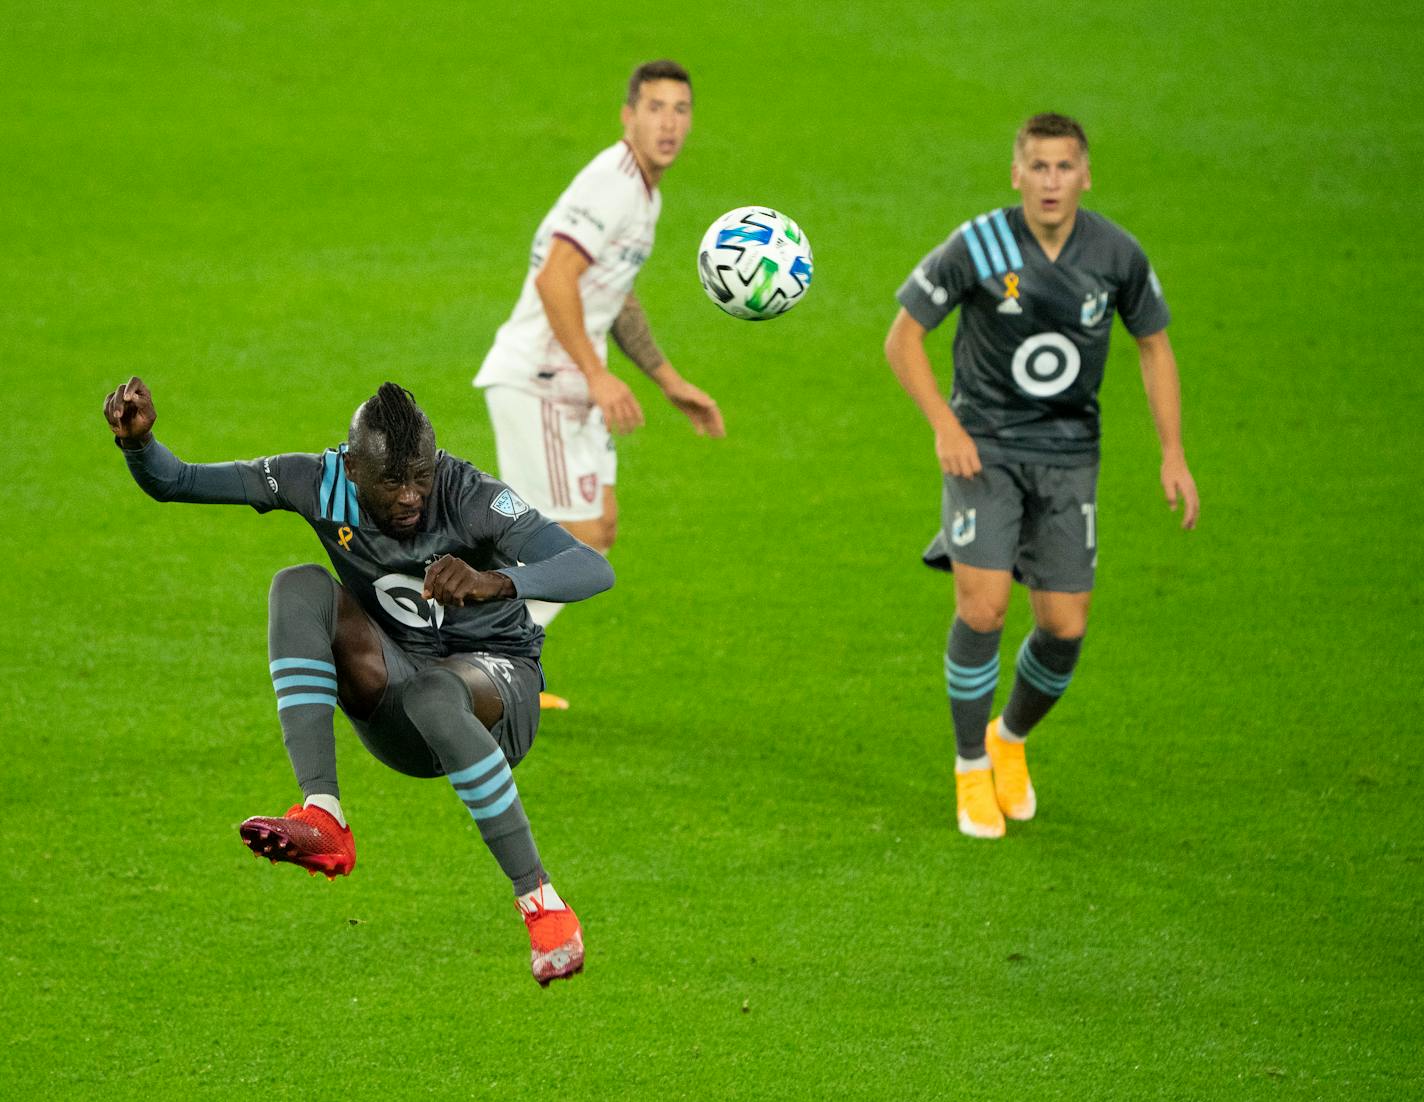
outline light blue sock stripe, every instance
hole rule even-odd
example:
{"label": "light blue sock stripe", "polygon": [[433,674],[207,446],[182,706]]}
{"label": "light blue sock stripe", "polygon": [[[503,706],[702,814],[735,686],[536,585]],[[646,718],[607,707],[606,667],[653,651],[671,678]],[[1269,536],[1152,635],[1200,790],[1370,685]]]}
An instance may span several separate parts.
{"label": "light blue sock stripe", "polygon": [[1026,646],[1019,653],[1018,672],[1035,688],[1047,695],[1060,696],[1065,692],[1071,680],[1071,673],[1067,675],[1056,674],[1044,667]]}
{"label": "light blue sock stripe", "polygon": [[978,677],[989,672],[997,672],[999,668],[999,659],[996,655],[994,658],[980,666],[974,667],[965,666],[946,658],[945,665],[946,674],[963,677]]}
{"label": "light blue sock stripe", "polygon": [[273,683],[275,691],[299,686],[321,688],[338,689],[336,678],[312,676],[290,676],[275,679]]}
{"label": "light blue sock stripe", "polygon": [[987,215],[980,215],[974,220],[986,245],[995,273],[1004,273],[1007,269],[1007,265],[993,230],[989,224]]}
{"label": "light blue sock stripe", "polygon": [[991,218],[1001,237],[1011,268],[1019,269],[1024,266],[1022,257],[1002,209],[998,209],[993,212]]}
{"label": "light blue sock stripe", "polygon": [[951,700],[966,701],[979,699],[986,695],[990,695],[996,690],[996,680],[981,689],[973,690],[950,685],[948,689],[948,695]]}
{"label": "light blue sock stripe", "polygon": [[518,796],[517,790],[511,779],[511,783],[507,792],[496,802],[481,808],[468,808],[472,818],[477,821],[497,816],[508,808]]}
{"label": "light blue sock stripe", "polygon": [[973,227],[970,222],[965,222],[960,228],[970,252],[980,279],[988,279],[991,273],[982,248]]}
{"label": "light blue sock stripe", "polygon": [[462,770],[448,776],[450,781],[453,785],[469,784],[486,774],[497,765],[504,762],[504,756],[502,751],[496,749],[485,758]]}
{"label": "light blue sock stripe", "polygon": [[473,788],[456,787],[455,792],[465,801],[482,799],[492,794],[504,785],[511,777],[511,772],[507,764],[502,769],[498,770],[491,779]]}
{"label": "light blue sock stripe", "polygon": [[1026,639],[1019,652],[1019,664],[1028,668],[1029,672],[1046,684],[1060,686],[1059,692],[1066,688],[1072,677],[1072,671],[1065,673],[1060,673],[1049,668],[1034,654]]}
{"label": "light blue sock stripe", "polygon": [[999,670],[995,668],[982,674],[972,677],[949,673],[946,677],[947,684],[953,687],[965,689],[981,688],[987,684],[992,684],[997,681]]}
{"label": "light blue sock stripe", "polygon": [[334,675],[337,671],[335,665],[329,662],[314,659],[294,658],[285,658],[272,661],[269,665],[270,672],[274,674],[282,670],[295,669],[302,669],[328,672]]}
{"label": "light blue sock stripe", "polygon": [[338,702],[335,695],[312,693],[310,694],[295,694],[278,698],[277,705],[279,711],[299,705],[316,704],[325,705],[334,708]]}

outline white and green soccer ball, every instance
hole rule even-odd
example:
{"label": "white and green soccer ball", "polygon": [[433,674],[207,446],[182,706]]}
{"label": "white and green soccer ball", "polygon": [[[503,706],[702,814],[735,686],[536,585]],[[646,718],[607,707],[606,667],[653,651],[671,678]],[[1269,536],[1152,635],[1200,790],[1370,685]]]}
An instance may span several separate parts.
{"label": "white and green soccer ball", "polygon": [[704,234],[699,250],[698,265],[701,284],[711,300],[727,313],[745,320],[766,320],[786,313],[805,297],[812,281],[813,259],[809,241],[794,220],[768,207],[751,206],[734,209],[715,221]]}

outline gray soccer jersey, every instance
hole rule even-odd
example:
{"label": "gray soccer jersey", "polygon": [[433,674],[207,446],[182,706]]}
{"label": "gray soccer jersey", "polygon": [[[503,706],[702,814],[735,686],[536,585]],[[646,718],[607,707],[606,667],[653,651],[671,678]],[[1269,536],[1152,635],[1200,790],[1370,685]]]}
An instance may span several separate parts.
{"label": "gray soccer jersey", "polygon": [[1049,261],[1027,226],[1021,207],[994,211],[966,222],[919,264],[896,294],[899,302],[926,330],[936,328],[957,306],[963,308],[953,347],[953,384],[950,406],[976,444],[982,460],[1074,466],[1097,463],[1100,421],[1098,400],[1114,314],[1120,314],[1129,333],[1141,337],[1163,330],[1171,319],[1159,284],[1141,247],[1132,236],[1096,212],[1079,209],[1072,231],[1056,261]]}
{"label": "gray soccer jersey", "polygon": [[479,570],[498,570],[512,578],[518,596],[563,601],[583,599],[611,586],[612,573],[605,560],[528,506],[507,486],[462,460],[438,452],[435,480],[420,531],[406,541],[389,537],[364,521],[344,466],[345,444],[320,454],[293,453],[240,462],[204,465],[184,463],[155,440],[144,449],[124,451],[134,478],[145,491],[160,500],[250,505],[255,511],[288,510],[303,517],[319,537],[343,586],[398,645],[411,653],[436,657],[475,651],[529,657],[539,656],[544,632],[528,618],[523,600],[498,600],[448,608],[421,597],[426,567],[445,554],[456,556]]}

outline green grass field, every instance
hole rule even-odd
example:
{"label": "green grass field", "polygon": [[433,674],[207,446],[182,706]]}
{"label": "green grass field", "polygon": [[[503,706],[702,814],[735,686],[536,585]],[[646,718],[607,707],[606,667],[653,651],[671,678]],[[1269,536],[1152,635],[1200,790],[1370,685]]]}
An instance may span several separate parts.
{"label": "green grass field", "polygon": [[[9,412],[0,684],[0,1098],[402,1099],[406,1098],[911,1099],[1417,1098],[1424,1089],[1424,752],[1421,748],[1421,414],[1418,17],[1354,1],[1317,17],[1297,4],[933,5],[886,3],[686,8],[273,3],[8,5],[0,48],[0,355]],[[618,586],[554,624],[545,667],[575,709],[548,719],[518,780],[547,864],[583,919],[590,953],[583,977],[539,990],[505,883],[449,787],[384,771],[338,719],[344,799],[360,843],[357,873],[335,884],[252,860],[234,826],[294,797],[265,666],[266,586],[279,567],[321,556],[297,518],[149,502],[131,483],[99,414],[102,395],[135,372],[153,385],[162,440],[194,462],[320,448],[340,440],[352,407],[388,378],[413,388],[451,451],[493,466],[489,422],[468,381],[518,291],[534,226],[574,172],[615,136],[622,83],[636,62],[669,54],[690,67],[699,99],[692,139],[663,186],[666,213],[639,289],[662,345],[726,410],[729,439],[700,441],[637,379],[649,425],[621,447]],[[1183,535],[1159,498],[1156,446],[1129,338],[1119,329],[1106,387],[1099,591],[1074,688],[1031,741],[1041,815],[996,844],[972,843],[953,830],[952,741],[940,670],[951,591],[915,561],[939,514],[932,440],[880,353],[897,286],[917,260],[966,216],[1008,202],[1009,139],[1022,117],[1047,107],[1080,115],[1094,141],[1094,206],[1138,235],[1166,286],[1184,379],[1188,452],[1204,498],[1200,530]],[[772,203],[798,218],[816,248],[816,287],[793,315],[761,327],[722,317],[697,287],[694,247],[712,217],[742,203]],[[1020,593],[1003,640],[1007,663],[1028,625]],[[931,348],[948,367],[948,325]]]}

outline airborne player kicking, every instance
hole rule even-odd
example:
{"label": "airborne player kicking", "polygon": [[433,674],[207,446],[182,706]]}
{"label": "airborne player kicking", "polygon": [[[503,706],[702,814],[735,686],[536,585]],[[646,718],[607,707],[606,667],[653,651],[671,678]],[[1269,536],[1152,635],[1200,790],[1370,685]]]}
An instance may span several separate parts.
{"label": "airborne player kicking", "polygon": [[578,601],[610,588],[614,574],[604,558],[531,508],[509,488],[466,462],[436,449],[433,426],[407,390],[389,382],[355,411],[347,442],[318,454],[286,454],[248,461],[201,465],[184,463],[154,438],[155,409],[147,385],[135,377],[108,396],[103,410],[136,483],[155,500],[248,505],[260,513],[276,509],[295,512],[311,525],[327,552],[338,578],[314,563],[284,569],[273,578],[269,608],[269,657],[283,738],[304,800],[282,816],[248,818],[239,829],[243,840],[256,854],[334,876],[349,874],[355,865],[355,844],[338,799],[333,715],[339,705],[371,754],[397,772],[416,777],[447,777],[509,881],[530,936],[532,974],[541,984],[579,972],[584,958],[580,923],[548,881],[511,773],[530,748],[539,723],[541,629],[530,622],[524,600]]}

